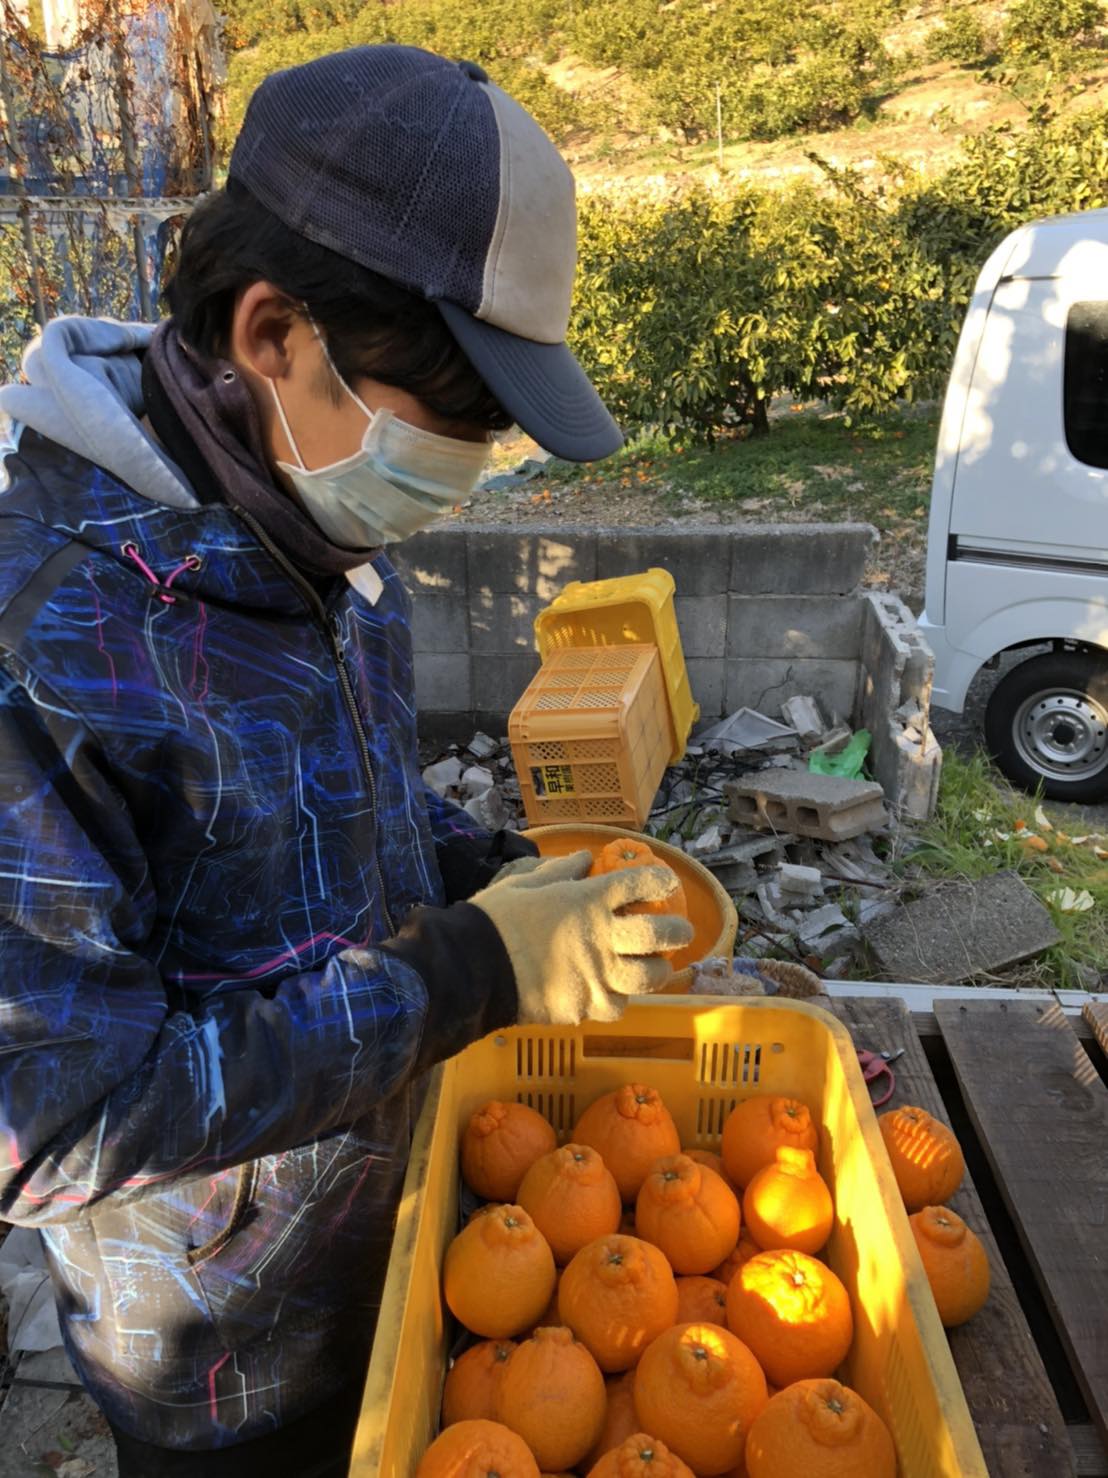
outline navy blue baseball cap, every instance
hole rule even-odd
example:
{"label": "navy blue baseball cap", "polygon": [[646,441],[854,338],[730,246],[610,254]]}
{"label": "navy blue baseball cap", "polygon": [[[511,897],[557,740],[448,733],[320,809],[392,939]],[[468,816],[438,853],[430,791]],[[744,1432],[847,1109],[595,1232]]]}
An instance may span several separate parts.
{"label": "navy blue baseball cap", "polygon": [[573,176],[553,144],[533,118],[471,62],[454,62],[416,48],[384,45],[352,48],[270,75],[253,94],[229,163],[229,174],[292,230],[434,302],[456,341],[508,415],[544,448],[562,458],[586,462],[612,454],[622,443],[622,435],[566,343],[576,256],[576,214]]}

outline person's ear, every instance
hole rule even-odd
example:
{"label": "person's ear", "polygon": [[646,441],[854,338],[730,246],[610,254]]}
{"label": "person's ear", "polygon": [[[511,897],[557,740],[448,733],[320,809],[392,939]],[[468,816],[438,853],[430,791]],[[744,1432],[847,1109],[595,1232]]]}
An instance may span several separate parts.
{"label": "person's ear", "polygon": [[240,292],[233,312],[230,335],[230,358],[239,367],[271,381],[289,374],[297,347],[310,329],[285,294],[267,281],[257,281]]}

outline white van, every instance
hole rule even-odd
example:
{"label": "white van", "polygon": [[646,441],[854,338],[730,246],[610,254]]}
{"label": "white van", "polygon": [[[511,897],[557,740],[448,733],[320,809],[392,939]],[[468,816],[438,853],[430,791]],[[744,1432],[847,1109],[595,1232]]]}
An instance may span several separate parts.
{"label": "white van", "polygon": [[986,711],[986,742],[996,762],[1014,783],[1060,800],[1089,801],[1108,798],[1108,209],[1030,223],[1014,232],[995,250],[979,276],[958,346],[941,422],[930,515],[925,611],[919,625],[937,657],[933,703],[961,713],[972,680],[982,667],[998,665],[1001,654],[1037,647],[1046,649],[1012,666],[995,686]]}

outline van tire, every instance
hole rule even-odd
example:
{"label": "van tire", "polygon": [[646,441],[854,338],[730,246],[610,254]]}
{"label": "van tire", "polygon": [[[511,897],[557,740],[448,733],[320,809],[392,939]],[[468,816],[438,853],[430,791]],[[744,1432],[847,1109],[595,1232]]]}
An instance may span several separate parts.
{"label": "van tire", "polygon": [[1087,803],[1108,799],[1108,657],[1079,652],[1051,652],[1020,663],[998,682],[987,704],[984,727],[987,747],[994,761],[1012,783],[1025,791],[1039,791],[1053,800]]}

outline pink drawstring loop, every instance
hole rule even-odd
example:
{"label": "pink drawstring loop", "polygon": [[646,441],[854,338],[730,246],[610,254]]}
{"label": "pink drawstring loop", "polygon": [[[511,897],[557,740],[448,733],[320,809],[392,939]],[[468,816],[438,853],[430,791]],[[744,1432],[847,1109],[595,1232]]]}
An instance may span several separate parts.
{"label": "pink drawstring loop", "polygon": [[194,570],[199,569],[201,562],[198,556],[190,555],[169,574],[164,582],[166,589],[170,588],[177,577],[186,570]]}
{"label": "pink drawstring loop", "polygon": [[149,581],[158,588],[158,597],[163,603],[172,604],[176,602],[176,597],[168,593],[175,579],[186,570],[197,570],[202,562],[197,555],[190,555],[172,571],[163,583],[143,558],[136,544],[129,542],[122,546],[122,551],[125,556],[133,561]]}

